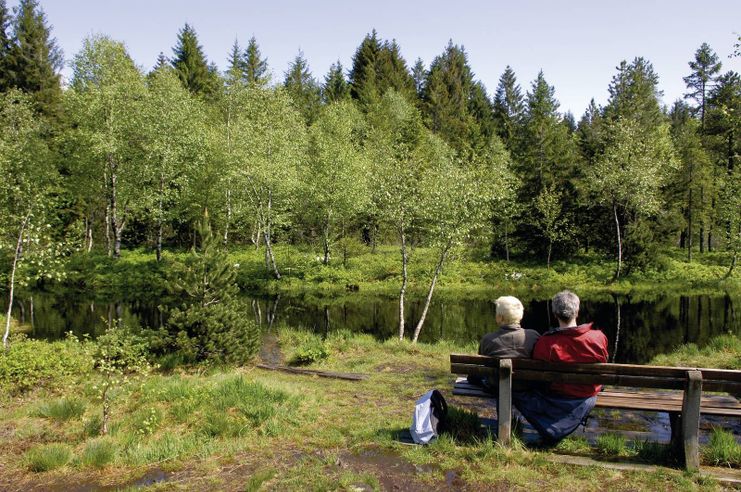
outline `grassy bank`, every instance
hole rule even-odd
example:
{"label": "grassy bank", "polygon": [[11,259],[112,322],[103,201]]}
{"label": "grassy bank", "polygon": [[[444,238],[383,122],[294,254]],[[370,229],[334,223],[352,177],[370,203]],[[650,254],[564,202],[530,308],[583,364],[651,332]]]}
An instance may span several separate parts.
{"label": "grassy bank", "polygon": [[[532,450],[516,444],[512,449],[501,448],[485,433],[470,429],[471,413],[462,409],[469,403],[450,396],[449,352],[474,350],[473,346],[457,346],[447,343],[413,345],[395,340],[380,342],[368,336],[337,332],[323,339],[306,332],[280,328],[276,337],[270,336],[266,348],[273,351],[273,360],[300,361],[318,369],[369,374],[367,381],[346,381],[267,371],[251,366],[228,368],[200,366],[165,372],[160,370],[114,395],[109,435],[100,435],[99,381],[80,342],[17,342],[11,352],[0,357],[0,380],[13,385],[4,387],[0,423],[4,445],[0,450],[0,490],[59,489],[75,486],[123,486],[161,479],[155,490],[260,490],[331,490],[413,488],[469,487],[473,489],[614,490],[665,490],[716,489],[715,482],[666,469],[648,473],[568,466],[550,462],[551,450]],[[398,434],[408,427],[415,398],[433,386],[442,389],[457,412],[457,430],[425,448],[400,444]],[[593,445],[577,440],[566,440],[556,451],[613,459],[624,456],[656,462],[656,448],[628,446],[618,438],[604,438]],[[51,354],[66,352],[67,356],[53,359],[55,369],[32,381],[19,368],[19,347],[40,366],[51,359]]]}
{"label": "grassy bank", "polygon": [[[683,252],[672,250],[663,253],[651,269],[626,275],[617,282],[612,282],[614,262],[598,255],[584,255],[571,259],[554,261],[551,269],[547,269],[543,262],[488,260],[483,253],[470,252],[459,255],[447,264],[437,286],[437,295],[446,297],[487,298],[506,292],[548,297],[557,289],[568,288],[577,290],[583,297],[598,296],[612,293],[652,297],[656,292],[679,291],[686,294],[741,290],[738,271],[731,278],[722,280],[731,257],[724,253],[706,253],[689,263],[684,260]],[[316,252],[306,247],[277,245],[275,253],[283,278],[277,281],[266,271],[263,251],[250,247],[232,248],[229,258],[238,266],[238,283],[243,290],[258,293],[281,293],[333,296],[359,291],[366,294],[392,296],[398,292],[401,272],[398,247],[381,245],[375,252],[364,246],[357,246],[345,262],[338,258],[328,265],[322,264]],[[115,261],[103,255],[79,255],[69,263],[66,284],[99,296],[136,298],[145,294],[164,293],[168,260],[186,253],[182,252],[165,252],[163,264],[156,263],[152,252],[142,250],[124,251],[122,259]],[[409,291],[415,295],[425,293],[436,261],[434,252],[426,248],[416,248],[412,254],[409,269],[410,280]]]}

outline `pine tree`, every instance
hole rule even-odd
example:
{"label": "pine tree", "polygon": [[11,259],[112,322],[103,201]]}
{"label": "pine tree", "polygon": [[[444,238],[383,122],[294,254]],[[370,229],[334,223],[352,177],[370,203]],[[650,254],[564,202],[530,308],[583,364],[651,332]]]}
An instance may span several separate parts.
{"label": "pine tree", "polygon": [[499,80],[494,99],[494,116],[499,134],[505,144],[509,150],[513,150],[515,145],[515,137],[522,123],[524,111],[524,102],[520,87],[517,83],[515,73],[511,67],[507,66]]}
{"label": "pine tree", "polygon": [[179,32],[177,45],[173,49],[173,57],[171,64],[177,71],[183,86],[195,95],[210,96],[217,91],[218,80],[210,69],[203,50],[198,41],[197,34],[194,28],[186,23]]}
{"label": "pine tree", "polygon": [[416,94],[414,81],[405,61],[401,54],[399,46],[394,39],[390,42],[386,41],[383,45],[379,55],[376,69],[377,85],[381,95],[391,88],[411,100],[414,100]]}
{"label": "pine tree", "polygon": [[468,64],[467,56],[463,48],[453,44],[451,40],[443,53],[435,58],[432,63],[425,84],[423,98],[423,108],[429,128],[442,136],[457,150],[461,151],[469,146],[469,137],[471,129],[475,122],[469,112],[469,101],[474,82],[472,72]]}
{"label": "pine tree", "polygon": [[58,116],[60,111],[61,91],[59,71],[63,64],[63,55],[55,40],[51,35],[51,27],[47,24],[46,17],[37,0],[21,0],[15,11],[14,32],[10,57],[11,70],[13,74],[13,86],[31,94],[41,112],[49,116]]}
{"label": "pine tree", "polygon": [[268,71],[267,59],[262,57],[256,38],[254,36],[249,39],[248,45],[243,54],[243,60],[245,77],[246,81],[249,85],[264,86],[269,82],[270,78]]}
{"label": "pine tree", "polygon": [[473,146],[479,148],[485,145],[496,133],[496,123],[494,117],[494,111],[492,102],[487,93],[485,86],[479,81],[475,81],[471,87],[471,93],[469,97],[468,110],[476,123],[472,129],[469,137]]}
{"label": "pine tree", "polygon": [[12,45],[9,31],[11,20],[9,12],[6,6],[5,0],[0,0],[0,92],[4,92],[13,86],[13,78],[11,60],[11,53]]}
{"label": "pine tree", "polygon": [[303,52],[299,51],[293,62],[291,62],[288,70],[285,74],[284,85],[293,102],[294,106],[302,115],[308,126],[315,120],[319,110],[321,96],[319,87],[316,81],[309,71],[308,63],[304,56]]}
{"label": "pine tree", "polygon": [[157,60],[153,69],[153,71],[155,71],[163,69],[167,67],[171,66],[170,62],[164,54],[163,52],[160,52],[157,58]]}
{"label": "pine tree", "polygon": [[708,92],[715,76],[720,72],[722,65],[717,55],[710,47],[707,43],[703,43],[700,48],[696,51],[694,60],[688,63],[693,72],[683,79],[689,91],[684,97],[695,101],[697,105],[695,112],[700,114],[701,130],[704,131],[705,127],[706,100]]}
{"label": "pine tree", "polygon": [[350,97],[350,87],[344,76],[343,68],[339,60],[336,63],[332,64],[325,78],[322,88],[322,99],[325,104],[343,100]]}
{"label": "pine tree", "polygon": [[602,115],[593,98],[592,98],[589,105],[577,126],[576,133],[581,153],[587,164],[591,166],[596,162],[596,157],[602,152],[601,131],[601,127]]}

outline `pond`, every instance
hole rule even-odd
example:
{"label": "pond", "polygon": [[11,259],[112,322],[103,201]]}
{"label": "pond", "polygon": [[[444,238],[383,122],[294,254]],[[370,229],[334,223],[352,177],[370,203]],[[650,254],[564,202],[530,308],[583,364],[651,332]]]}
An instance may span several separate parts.
{"label": "pond", "polygon": [[[670,293],[658,294],[650,298],[606,295],[582,301],[580,321],[592,320],[609,338],[611,360],[623,363],[642,363],[683,343],[693,342],[702,345],[714,336],[727,333],[741,335],[741,296],[720,292],[712,295],[684,296]],[[246,298],[246,315],[254,316],[267,331],[279,323],[323,333],[341,329],[372,334],[382,340],[397,335],[398,305],[396,299],[355,293],[343,297],[322,299],[286,296]],[[14,304],[13,316],[26,326],[29,336],[50,339],[62,338],[69,330],[78,335],[87,333],[93,336],[102,332],[109,323],[120,318],[126,325],[157,327],[165,320],[154,302],[138,302],[83,300],[75,293],[64,294],[37,293],[22,295]],[[486,332],[495,329],[495,305],[493,301],[449,299],[440,296],[433,302],[420,338],[424,341],[449,340],[461,343],[477,340]],[[543,332],[555,323],[549,313],[547,299],[520,297],[526,308],[522,325]],[[407,302],[407,333],[411,333],[422,308],[422,299]]]}

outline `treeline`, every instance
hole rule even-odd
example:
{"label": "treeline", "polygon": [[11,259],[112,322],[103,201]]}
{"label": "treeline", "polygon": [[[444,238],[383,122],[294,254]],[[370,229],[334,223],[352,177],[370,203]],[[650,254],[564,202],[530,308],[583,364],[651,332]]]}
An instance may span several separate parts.
{"label": "treeline", "polygon": [[161,54],[154,69],[146,73],[132,61],[123,44],[106,36],[89,36],[72,60],[72,77],[67,87],[60,87],[61,54],[37,0],[22,0],[12,13],[0,0],[0,184],[2,248],[12,259],[11,274],[19,259],[37,254],[40,271],[51,275],[55,269],[41,266],[71,250],[103,249],[116,258],[124,247],[148,246],[159,260],[163,246],[187,247],[197,241],[196,224],[206,213],[224,244],[252,244],[265,250],[266,267],[278,279],[282,274],[271,250],[276,242],[321,244],[323,262],[329,263],[353,241],[399,243],[404,273],[412,244],[433,245],[439,252],[438,272],[452,251],[463,245],[486,244],[494,258],[535,257],[549,265],[554,255],[563,258],[594,250],[616,258],[616,278],[627,268],[643,268],[661,247],[685,247],[688,256],[718,249],[736,253],[741,242],[739,147],[741,140],[741,76],[723,71],[719,57],[704,43],[689,62],[686,98],[662,108],[658,77],[648,59],[621,61],[610,83],[607,105],[590,104],[580,119],[560,111],[555,91],[542,72],[523,90],[510,66],[505,69],[492,96],[476,77],[463,47],[450,42],[428,67],[419,59],[410,67],[396,42],[383,39],[374,31],[364,37],[347,71],[338,61],[319,82],[300,51],[280,80],[273,80],[255,37],[243,48],[235,41],[225,73],[207,60],[192,25],[181,28],[170,57]]}

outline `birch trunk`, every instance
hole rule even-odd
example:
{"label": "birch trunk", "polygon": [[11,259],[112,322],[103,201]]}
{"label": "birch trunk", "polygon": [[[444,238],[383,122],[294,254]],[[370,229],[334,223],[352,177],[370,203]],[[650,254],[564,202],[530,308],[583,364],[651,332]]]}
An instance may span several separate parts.
{"label": "birch trunk", "polygon": [[226,221],[223,239],[223,242],[225,246],[228,244],[228,240],[229,230],[232,214],[231,193],[230,189],[227,187],[226,196],[226,206],[227,212]]}
{"label": "birch trunk", "polygon": [[323,231],[323,264],[328,266],[330,259],[329,230],[330,228],[328,219],[324,224]]}
{"label": "birch trunk", "polygon": [[30,214],[24,218],[19,232],[11,269],[11,273],[9,287],[9,294],[8,307],[6,312],[5,329],[3,339],[3,346],[6,351],[8,348],[8,339],[10,332],[10,326],[13,302],[14,300],[14,292],[15,276],[22,248],[23,235],[30,219]]}
{"label": "birch trunk", "polygon": [[408,256],[406,246],[406,237],[403,226],[403,223],[400,227],[401,248],[402,264],[402,283],[399,296],[399,339],[403,341],[405,328],[405,296],[408,278],[407,270]]}
{"label": "birch trunk", "polygon": [[434,273],[427,295],[422,313],[414,332],[412,343],[416,343],[426,318],[436,284],[438,278],[450,248],[450,244],[448,244],[442,252],[435,269]]}
{"label": "birch trunk", "polygon": [[620,229],[620,225],[617,210],[617,204],[613,201],[613,210],[615,223],[616,227],[617,249],[617,269],[614,278],[615,280],[619,279],[621,271],[622,263],[622,243]]}
{"label": "birch trunk", "polygon": [[158,207],[159,211],[158,216],[158,230],[157,235],[156,254],[156,258],[157,262],[160,262],[162,257],[162,249],[163,227],[163,205],[164,183],[164,178],[160,175],[159,190],[159,194]]}

